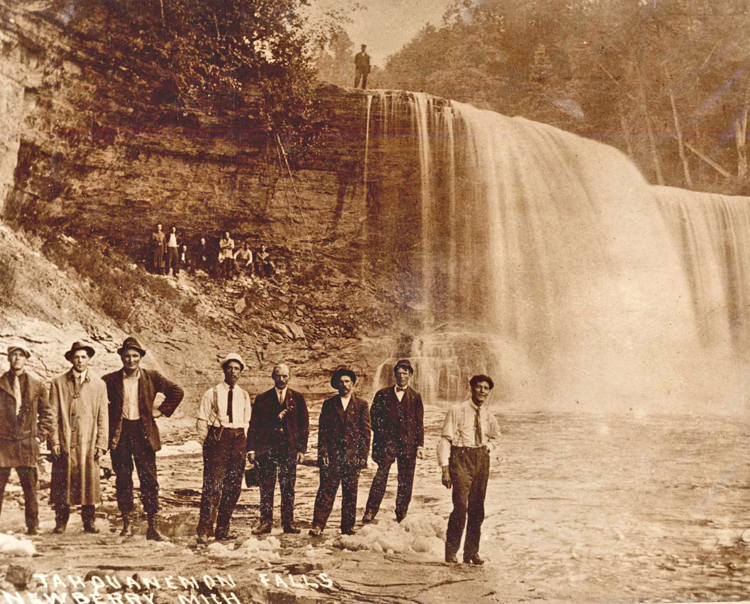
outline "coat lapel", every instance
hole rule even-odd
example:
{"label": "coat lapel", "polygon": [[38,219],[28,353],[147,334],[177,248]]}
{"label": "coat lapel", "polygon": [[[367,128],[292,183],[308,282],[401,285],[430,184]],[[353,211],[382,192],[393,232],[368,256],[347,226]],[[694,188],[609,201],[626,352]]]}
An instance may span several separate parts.
{"label": "coat lapel", "polygon": [[10,384],[9,372],[5,372],[0,379],[0,390],[3,390],[13,398],[15,399],[15,396],[13,392],[13,389]]}
{"label": "coat lapel", "polygon": [[[343,406],[340,395],[335,397],[334,408],[341,421],[344,426],[346,426],[345,412]],[[352,399],[350,399],[350,406],[352,403]]]}

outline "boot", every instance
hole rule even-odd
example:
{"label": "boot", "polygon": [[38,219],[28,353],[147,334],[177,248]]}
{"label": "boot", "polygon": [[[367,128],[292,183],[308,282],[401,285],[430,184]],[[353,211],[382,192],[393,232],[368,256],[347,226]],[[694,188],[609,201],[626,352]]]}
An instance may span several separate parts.
{"label": "boot", "polygon": [[57,504],[55,507],[55,517],[56,525],[52,532],[55,534],[63,534],[66,529],[70,514],[70,507],[62,504]]}
{"label": "boot", "polygon": [[146,540],[163,541],[169,541],[165,536],[161,534],[159,530],[160,520],[158,515],[154,514],[148,518],[148,528],[146,536]]}
{"label": "boot", "polygon": [[89,505],[82,506],[81,514],[85,533],[94,534],[99,533],[99,529],[96,528],[95,523],[95,506]]}
{"label": "boot", "polygon": [[119,536],[124,537],[132,537],[134,534],[134,530],[132,524],[132,513],[123,513],[122,516],[123,522],[123,526]]}

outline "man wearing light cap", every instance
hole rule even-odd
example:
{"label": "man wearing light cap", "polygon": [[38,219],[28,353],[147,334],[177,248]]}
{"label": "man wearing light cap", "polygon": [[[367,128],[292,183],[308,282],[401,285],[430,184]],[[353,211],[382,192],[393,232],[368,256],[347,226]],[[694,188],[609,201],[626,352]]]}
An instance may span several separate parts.
{"label": "man wearing light cap", "polygon": [[408,359],[398,361],[394,367],[395,385],[377,391],[370,411],[373,434],[372,458],[379,465],[373,480],[362,523],[371,522],[377,514],[384,496],[391,467],[396,460],[398,469],[398,485],[395,514],[398,522],[402,521],[407,513],[412,494],[414,476],[417,458],[423,459],[424,430],[423,425],[423,404],[421,395],[408,385],[415,371]]}
{"label": "man wearing light cap", "polygon": [[[132,536],[132,517],[134,508],[132,471],[134,464],[139,476],[141,500],[148,519],[147,539],[161,541],[165,539],[159,530],[159,508],[158,497],[159,489],[155,453],[161,449],[160,436],[155,419],[162,416],[170,417],[184,397],[183,389],[156,371],[141,368],[140,363],[146,352],[135,337],[127,337],[118,351],[123,365],[121,370],[102,376],[106,384],[109,403],[109,434],[112,464],[116,477],[116,492],[118,505],[123,517],[121,536]],[[158,408],[154,409],[154,401],[158,392],[166,396]]]}
{"label": "man wearing light cap", "polygon": [[484,504],[490,468],[490,453],[493,448],[493,442],[500,434],[497,421],[487,408],[487,401],[494,386],[493,380],[489,376],[479,374],[470,379],[471,399],[452,406],[446,415],[437,452],[438,462],[442,471],[442,484],[447,488],[453,488],[453,510],[449,518],[445,549],[445,562],[457,563],[456,555],[459,549],[462,535],[466,525],[466,535],[463,552],[463,559],[466,564],[483,565],[484,561],[478,554],[484,511]]}
{"label": "man wearing light cap", "polygon": [[251,398],[237,383],[246,365],[238,353],[229,353],[221,362],[225,380],[207,391],[201,399],[196,425],[200,441],[203,445],[203,459],[204,463],[202,495],[197,533],[199,543],[207,543],[216,522],[215,535],[217,541],[230,539],[229,528],[231,516],[241,493],[243,475],[245,464],[247,432],[251,417]]}
{"label": "man wearing light cap", "polygon": [[71,506],[80,505],[85,533],[98,533],[95,523],[95,506],[101,502],[100,461],[108,449],[108,406],[106,386],[100,378],[92,374],[88,367],[95,352],[94,348],[82,342],[74,342],[64,358],[72,365],[71,369],[53,380],[50,391],[50,407],[52,418],[52,428],[49,441],[53,457],[50,494],[50,503],[55,509],[56,526],[53,533],[60,534],[65,531],[70,515]]}
{"label": "man wearing light cap", "polygon": [[352,535],[355,531],[358,478],[361,470],[367,466],[371,437],[371,426],[368,402],[353,393],[357,377],[352,369],[340,368],[331,377],[330,385],[340,393],[323,402],[319,420],[318,451],[318,464],[320,468],[320,482],[315,502],[313,522],[309,535],[320,538],[331,513],[339,485],[342,487],[341,522],[341,534]]}
{"label": "man wearing light cap", "polygon": [[302,462],[307,448],[309,428],[309,418],[306,402],[302,394],[287,387],[291,378],[289,366],[280,363],[273,368],[271,376],[274,381],[274,387],[256,397],[247,438],[247,448],[250,461],[257,461],[260,480],[260,523],[252,532],[257,535],[271,532],[273,520],[273,508],[274,492],[278,473],[281,498],[281,517],[284,533],[297,534],[301,532],[294,524],[294,510],[296,475],[296,464]]}
{"label": "man wearing light cap", "polygon": [[9,346],[7,352],[10,369],[0,377],[0,511],[11,468],[15,468],[23,490],[25,518],[28,534],[35,535],[38,529],[37,467],[39,452],[39,443],[43,441],[51,429],[51,421],[47,401],[47,391],[41,380],[27,372],[25,366],[31,354],[25,346],[18,344]]}

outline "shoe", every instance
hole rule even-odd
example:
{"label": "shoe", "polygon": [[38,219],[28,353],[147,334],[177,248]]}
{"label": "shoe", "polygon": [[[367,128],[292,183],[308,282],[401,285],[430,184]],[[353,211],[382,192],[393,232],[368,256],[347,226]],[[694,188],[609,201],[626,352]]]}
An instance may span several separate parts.
{"label": "shoe", "polygon": [[310,529],[308,534],[313,537],[321,537],[322,535],[323,529],[319,527],[314,527]]}
{"label": "shoe", "polygon": [[57,523],[53,531],[54,534],[61,534],[65,533],[67,525],[62,523]]}
{"label": "shoe", "polygon": [[223,541],[236,540],[239,536],[235,533],[228,533],[221,532],[215,534],[215,541]]}
{"label": "shoe", "polygon": [[134,534],[134,529],[132,525],[132,517],[127,514],[123,514],[123,526],[119,536],[124,537],[132,537]]}
{"label": "shoe", "polygon": [[483,565],[485,561],[477,554],[474,554],[474,555],[467,557],[464,558],[464,563],[466,564],[479,565]]}
{"label": "shoe", "polygon": [[406,515],[407,514],[400,515],[402,514],[396,514],[396,517],[397,523],[400,523],[405,519]]}
{"label": "shoe", "polygon": [[197,544],[202,545],[208,544],[209,540],[208,536],[200,535],[197,538]]}
{"label": "shoe", "polygon": [[96,528],[95,524],[93,522],[89,523],[84,523],[84,533],[94,534],[98,534],[100,531]]}
{"label": "shoe", "polygon": [[148,519],[148,529],[146,535],[146,540],[163,541],[169,541],[165,536],[161,534],[159,530],[160,520],[158,516],[154,515]]}
{"label": "shoe", "polygon": [[283,532],[287,534],[300,534],[301,532],[302,531],[293,524],[288,524],[283,527]]}
{"label": "shoe", "polygon": [[348,528],[346,529],[341,529],[341,534],[344,535],[353,535],[357,532],[352,528]]}
{"label": "shoe", "polygon": [[272,524],[267,522],[261,522],[256,528],[252,530],[252,535],[259,535],[271,533],[272,528]]}
{"label": "shoe", "polygon": [[458,560],[455,554],[446,554],[445,558],[445,562],[451,564],[458,564]]}
{"label": "shoe", "polygon": [[371,523],[374,519],[374,515],[370,512],[366,512],[363,517],[362,519],[362,523],[365,524]]}
{"label": "shoe", "polygon": [[31,526],[33,527],[28,527],[26,533],[28,535],[37,535],[38,533],[38,528],[35,526]]}

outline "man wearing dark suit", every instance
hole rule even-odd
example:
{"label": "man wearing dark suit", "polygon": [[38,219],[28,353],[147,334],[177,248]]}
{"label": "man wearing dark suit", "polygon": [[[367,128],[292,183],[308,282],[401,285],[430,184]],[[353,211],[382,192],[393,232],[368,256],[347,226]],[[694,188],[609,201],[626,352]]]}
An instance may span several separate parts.
{"label": "man wearing dark suit", "polygon": [[281,500],[281,517],[284,533],[298,534],[301,530],[293,525],[296,475],[296,464],[302,462],[307,448],[309,425],[308,411],[304,397],[299,393],[289,388],[290,370],[286,364],[274,366],[272,377],[275,387],[257,396],[254,402],[247,439],[248,459],[258,463],[260,482],[260,523],[252,532],[257,535],[271,532],[273,521],[273,506],[276,477],[278,472]]}
{"label": "man wearing dark suit", "polygon": [[361,51],[355,55],[355,82],[354,87],[357,88],[361,78],[362,84],[362,89],[366,89],[368,76],[371,70],[370,57],[366,51],[366,45],[362,44],[361,47]]}
{"label": "man wearing dark suit", "polygon": [[339,394],[324,401],[320,415],[318,441],[318,464],[320,468],[320,483],[315,502],[313,523],[310,535],[316,537],[321,536],[333,507],[339,484],[342,485],[341,533],[348,535],[354,534],[359,473],[367,465],[371,436],[371,427],[368,403],[352,393],[356,382],[356,375],[351,369],[341,368],[334,373],[331,379],[331,386],[338,390]]}
{"label": "man wearing dark suit", "polygon": [[0,377],[0,511],[2,507],[4,491],[9,478],[11,469],[15,468],[23,490],[25,518],[28,534],[36,536],[38,529],[37,467],[39,452],[39,444],[51,431],[52,426],[48,403],[47,390],[41,380],[27,372],[25,368],[26,362],[31,355],[28,349],[22,344],[8,346],[7,353],[10,369]]}
{"label": "man wearing dark suit", "polygon": [[407,513],[412,493],[416,459],[423,458],[424,431],[423,424],[423,404],[421,395],[408,385],[414,371],[409,360],[399,360],[394,367],[396,385],[377,391],[370,411],[373,433],[372,459],[379,465],[372,483],[362,523],[371,522],[377,514],[384,496],[391,466],[396,460],[398,468],[398,486],[396,502],[396,519],[400,523]]}
{"label": "man wearing dark suit", "polygon": [[[184,396],[182,389],[156,371],[139,368],[141,359],[147,353],[135,338],[129,336],[118,351],[123,364],[123,369],[104,376],[109,402],[109,435],[112,464],[116,477],[116,492],[119,508],[123,517],[122,536],[132,535],[133,489],[132,473],[134,461],[140,482],[141,499],[148,518],[147,539],[160,541],[165,540],[159,531],[158,483],[155,453],[161,449],[159,431],[154,418],[172,415]],[[154,409],[154,400],[158,392],[166,397],[158,409]]]}

